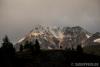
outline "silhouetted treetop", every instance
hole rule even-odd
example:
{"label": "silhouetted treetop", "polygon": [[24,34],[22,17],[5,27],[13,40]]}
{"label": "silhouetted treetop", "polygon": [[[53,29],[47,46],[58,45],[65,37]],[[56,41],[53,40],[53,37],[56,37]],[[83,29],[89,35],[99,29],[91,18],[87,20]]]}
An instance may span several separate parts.
{"label": "silhouetted treetop", "polygon": [[20,48],[20,52],[24,51],[23,50],[23,45],[21,43]]}
{"label": "silhouetted treetop", "polygon": [[13,48],[13,45],[10,41],[7,35],[5,35],[5,37],[3,39],[2,47],[8,48],[12,47],[10,48]]}
{"label": "silhouetted treetop", "polygon": [[82,53],[83,51],[83,49],[80,44],[77,46],[77,52]]}
{"label": "silhouetted treetop", "polygon": [[40,50],[40,46],[38,40],[36,38],[35,44],[35,48],[39,50]]}
{"label": "silhouetted treetop", "polygon": [[3,37],[3,42],[9,42],[9,39],[7,35],[5,35],[4,39]]}

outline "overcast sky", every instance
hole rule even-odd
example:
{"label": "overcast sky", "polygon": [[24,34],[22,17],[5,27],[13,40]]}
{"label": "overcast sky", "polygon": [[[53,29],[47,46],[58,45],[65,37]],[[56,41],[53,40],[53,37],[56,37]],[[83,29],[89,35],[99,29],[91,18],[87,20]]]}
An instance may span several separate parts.
{"label": "overcast sky", "polygon": [[100,0],[0,0],[0,40],[6,34],[8,35],[11,41],[16,41],[18,40],[30,31],[34,25],[35,24],[49,25],[53,26],[57,25],[70,26],[77,26],[77,25],[81,26],[87,30],[92,33],[94,33],[98,31],[100,32]]}

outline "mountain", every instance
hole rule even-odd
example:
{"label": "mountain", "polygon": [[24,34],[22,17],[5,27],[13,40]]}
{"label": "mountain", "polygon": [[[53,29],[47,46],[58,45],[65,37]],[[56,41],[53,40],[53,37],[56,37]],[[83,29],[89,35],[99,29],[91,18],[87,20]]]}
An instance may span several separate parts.
{"label": "mountain", "polygon": [[91,37],[86,40],[85,44],[88,46],[95,45],[96,44],[100,44],[100,33],[98,32],[96,32],[96,33],[91,36]]}
{"label": "mountain", "polygon": [[75,27],[65,27],[63,28],[64,34],[65,37],[64,37],[62,42],[61,43],[62,47],[63,45],[65,49],[67,47],[68,48],[72,48],[70,47],[76,48],[78,44],[79,46],[81,44],[83,48],[84,46],[85,41],[92,35],[87,31],[82,28],[83,27],[77,26]]}
{"label": "mountain", "polygon": [[37,26],[34,26],[32,30],[24,37],[18,41],[15,47],[18,49],[20,44],[24,45],[26,41],[32,42],[34,44],[36,39],[38,39],[38,40],[40,44],[41,49],[60,49],[73,48],[71,47],[75,48],[77,47],[77,45],[81,44],[84,48],[85,45],[84,44],[87,39],[91,37],[91,34],[87,31],[83,29],[83,28],[79,26],[73,27],[48,27],[40,25],[35,25]]}
{"label": "mountain", "polygon": [[91,37],[86,40],[85,44],[86,46],[85,45],[84,50],[85,52],[95,54],[100,56],[100,33],[98,32],[96,32],[96,33],[91,36]]}

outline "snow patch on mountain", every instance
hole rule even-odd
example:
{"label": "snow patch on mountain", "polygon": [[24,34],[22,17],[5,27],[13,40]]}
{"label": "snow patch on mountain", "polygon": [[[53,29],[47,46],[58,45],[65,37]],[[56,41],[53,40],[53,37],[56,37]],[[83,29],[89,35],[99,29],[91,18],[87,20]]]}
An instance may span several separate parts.
{"label": "snow patch on mountain", "polygon": [[90,35],[86,34],[86,37],[88,38],[92,37]]}
{"label": "snow patch on mountain", "polygon": [[18,41],[18,43],[22,42],[25,38],[24,36],[23,38]]}
{"label": "snow patch on mountain", "polygon": [[96,39],[95,38],[94,42],[100,43],[100,38]]}

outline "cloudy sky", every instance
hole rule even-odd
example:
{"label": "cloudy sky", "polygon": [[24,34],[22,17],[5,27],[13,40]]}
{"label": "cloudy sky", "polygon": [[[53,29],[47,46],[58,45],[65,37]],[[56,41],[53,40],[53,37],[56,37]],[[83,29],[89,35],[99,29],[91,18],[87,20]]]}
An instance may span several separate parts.
{"label": "cloudy sky", "polygon": [[6,33],[12,41],[16,41],[22,37],[31,30],[35,23],[36,24],[49,25],[53,26],[57,25],[68,26],[77,26],[77,25],[81,26],[87,30],[92,33],[94,33],[98,31],[100,32],[100,0],[0,0],[0,40]]}

